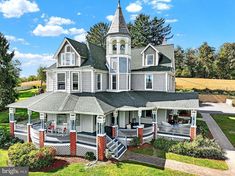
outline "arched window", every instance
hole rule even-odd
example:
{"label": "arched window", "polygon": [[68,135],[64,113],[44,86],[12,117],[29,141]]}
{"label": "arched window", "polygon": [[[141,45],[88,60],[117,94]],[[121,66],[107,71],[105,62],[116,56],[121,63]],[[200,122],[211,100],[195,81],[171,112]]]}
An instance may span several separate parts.
{"label": "arched window", "polygon": [[112,46],[113,54],[117,54],[117,41],[115,39],[112,43]]}
{"label": "arched window", "polygon": [[66,52],[71,52],[71,48],[68,44],[66,47]]}
{"label": "arched window", "polygon": [[121,54],[125,54],[125,41],[123,39],[120,43],[120,52]]}
{"label": "arched window", "polygon": [[61,54],[61,66],[74,66],[75,64],[75,54],[72,50],[71,46],[70,45],[66,45],[65,47],[65,51],[62,53]]}

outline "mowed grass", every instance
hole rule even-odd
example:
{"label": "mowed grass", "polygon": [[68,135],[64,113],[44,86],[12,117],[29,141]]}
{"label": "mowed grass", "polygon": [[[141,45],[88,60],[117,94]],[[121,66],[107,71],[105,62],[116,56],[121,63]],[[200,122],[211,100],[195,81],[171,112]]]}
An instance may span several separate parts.
{"label": "mowed grass", "polygon": [[200,158],[196,158],[188,156],[180,155],[172,153],[168,153],[158,149],[156,149],[153,147],[148,147],[144,148],[138,149],[133,150],[133,152],[145,155],[148,155],[162,158],[167,159],[173,160],[185,163],[192,164],[200,166],[205,167],[222,170],[227,170],[228,168],[228,166],[224,160],[216,160]]}
{"label": "mowed grass", "polygon": [[219,126],[224,133],[227,137],[234,147],[235,147],[235,115],[229,115],[219,114],[217,115],[216,114],[212,115],[212,116]]}
{"label": "mowed grass", "polygon": [[31,90],[27,90],[21,91],[19,93],[19,100],[18,101],[24,100],[33,96],[37,95],[38,93],[38,89],[29,89]]}
{"label": "mowed grass", "polygon": [[218,90],[235,91],[235,80],[228,80],[216,79],[212,79],[194,78],[176,78],[176,89],[194,89],[192,88],[203,90],[203,89]]}
{"label": "mowed grass", "polygon": [[31,173],[28,175],[33,176],[83,176],[157,176],[191,176],[191,174],[189,174],[173,170],[167,169],[162,170],[157,168],[140,164],[136,163],[117,163],[119,164],[104,163],[99,166],[96,166],[92,168],[87,168],[82,164],[76,163],[78,164],[72,164],[65,168],[54,172],[41,173],[43,172]]}

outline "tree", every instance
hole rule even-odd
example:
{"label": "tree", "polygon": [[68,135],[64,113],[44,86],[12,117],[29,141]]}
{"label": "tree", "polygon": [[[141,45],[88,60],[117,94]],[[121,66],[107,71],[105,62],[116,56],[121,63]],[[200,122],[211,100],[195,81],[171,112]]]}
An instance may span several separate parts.
{"label": "tree", "polygon": [[234,78],[235,62],[235,43],[227,43],[223,44],[219,51],[218,56],[215,63],[215,66],[217,74],[220,79],[232,79]]}
{"label": "tree", "polygon": [[198,50],[193,48],[188,48],[190,49],[186,49],[185,53],[184,66],[187,66],[190,73],[191,77],[200,77],[200,74],[199,70],[201,69],[200,61],[199,63],[198,56]]}
{"label": "tree", "polygon": [[18,96],[18,95],[15,88],[18,84],[20,68],[19,70],[20,61],[16,60],[13,59],[14,55],[14,51],[12,52],[9,51],[9,44],[5,37],[0,32],[0,111],[5,109],[5,106],[16,101],[14,100],[19,97]]}
{"label": "tree", "polygon": [[99,23],[98,23],[91,27],[86,37],[88,41],[95,44],[99,46],[101,46],[105,48],[106,45],[104,44],[106,43],[105,39],[106,35],[108,32],[109,28],[109,24],[101,22]]}
{"label": "tree", "polygon": [[185,56],[184,49],[182,47],[178,46],[177,46],[174,52],[175,58],[175,62],[176,76],[179,77],[180,77],[184,66],[184,60]]}
{"label": "tree", "polygon": [[45,73],[46,67],[44,67],[40,66],[37,71],[37,75],[38,81],[39,79],[41,83],[40,84],[41,89],[42,87],[43,82],[46,82],[46,71]]}

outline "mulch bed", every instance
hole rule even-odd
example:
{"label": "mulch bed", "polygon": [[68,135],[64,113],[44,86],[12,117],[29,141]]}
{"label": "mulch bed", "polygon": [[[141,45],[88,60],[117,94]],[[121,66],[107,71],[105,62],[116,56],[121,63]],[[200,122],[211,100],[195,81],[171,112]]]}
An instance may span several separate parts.
{"label": "mulch bed", "polygon": [[140,146],[134,146],[136,147],[132,146],[130,146],[129,145],[128,150],[131,151],[138,149],[148,148],[152,147],[152,145],[147,143],[144,144]]}

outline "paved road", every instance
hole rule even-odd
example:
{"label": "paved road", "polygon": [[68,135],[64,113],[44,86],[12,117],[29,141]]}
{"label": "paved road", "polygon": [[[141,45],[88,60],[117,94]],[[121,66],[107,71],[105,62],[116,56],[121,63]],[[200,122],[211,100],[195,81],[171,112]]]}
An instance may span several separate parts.
{"label": "paved road", "polygon": [[235,107],[232,107],[225,103],[211,103],[207,102],[209,103],[202,103],[200,106],[199,111],[201,112],[213,114],[211,113],[221,114],[219,113],[231,114],[235,114]]}

